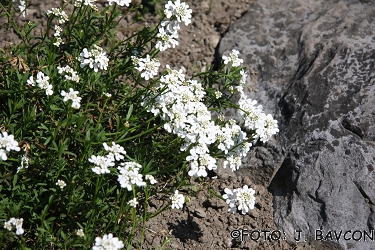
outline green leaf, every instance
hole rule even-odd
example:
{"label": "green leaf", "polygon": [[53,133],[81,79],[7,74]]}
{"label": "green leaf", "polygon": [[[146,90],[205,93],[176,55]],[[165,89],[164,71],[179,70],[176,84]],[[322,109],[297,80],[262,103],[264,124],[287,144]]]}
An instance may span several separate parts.
{"label": "green leaf", "polygon": [[133,110],[133,104],[131,104],[128,111],[126,118],[126,121],[128,121]]}
{"label": "green leaf", "polygon": [[49,143],[51,139],[51,137],[46,138],[48,139],[42,144],[45,146],[47,146],[48,142]]}
{"label": "green leaf", "polygon": [[42,122],[40,125],[41,128],[47,131],[49,130]]}
{"label": "green leaf", "polygon": [[16,175],[18,174],[14,175],[13,182],[12,181],[13,187],[17,187],[16,186],[18,179],[18,175]]}
{"label": "green leaf", "polygon": [[91,129],[87,129],[89,130],[86,130],[85,140],[88,141],[90,141],[91,135],[90,136]]}
{"label": "green leaf", "polygon": [[57,105],[51,104],[50,107],[51,110],[56,111],[62,111],[63,109],[56,106]]}

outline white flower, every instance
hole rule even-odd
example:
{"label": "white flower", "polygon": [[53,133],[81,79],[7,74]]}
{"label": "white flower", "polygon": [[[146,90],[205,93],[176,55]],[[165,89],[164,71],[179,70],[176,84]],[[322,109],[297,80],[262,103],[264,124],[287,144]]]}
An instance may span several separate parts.
{"label": "white flower", "polygon": [[241,115],[243,115],[245,120],[244,124],[247,129],[256,131],[256,137],[259,137],[262,142],[265,142],[269,140],[271,136],[279,132],[277,122],[270,114],[266,115],[263,111],[261,105],[257,105],[257,101],[253,100],[249,98],[242,92],[241,97],[238,103],[241,110],[239,111]]}
{"label": "white flower", "polygon": [[83,237],[84,237],[85,233],[84,235],[83,229],[78,229],[76,233],[78,235],[76,236]]}
{"label": "white flower", "polygon": [[20,13],[21,12],[23,17],[26,17],[24,16],[28,15],[28,11],[27,9],[26,2],[24,0],[20,0],[20,5],[17,7],[20,9]]}
{"label": "white flower", "polygon": [[34,86],[35,86],[35,84],[33,76],[30,76],[28,80],[27,81],[27,85]]}
{"label": "white flower", "polygon": [[81,62],[80,67],[82,68],[86,66],[87,65],[91,68],[96,72],[100,69],[101,70],[105,70],[107,69],[109,60],[102,48],[96,45],[92,45],[95,47],[89,51],[85,47],[83,50],[80,54],[79,61]]}
{"label": "white flower", "polygon": [[240,52],[236,50],[232,50],[232,52],[228,55],[230,56],[223,56],[224,62],[224,64],[229,64],[227,63],[232,62],[232,66],[236,67],[240,66],[241,63],[243,63],[243,59],[238,58],[239,53]]}
{"label": "white flower", "polygon": [[4,161],[8,160],[7,159],[6,151],[4,149],[0,149],[0,158]]}
{"label": "white flower", "polygon": [[[84,0],[83,4],[86,6],[90,6],[93,10],[98,11],[98,9],[96,5],[94,4],[96,0]],[[76,0],[74,4],[75,7],[80,7],[82,3],[83,0]]]}
{"label": "white flower", "polygon": [[55,26],[55,31],[54,35],[55,37],[59,37],[61,32],[62,32],[62,28],[60,26],[56,25]]}
{"label": "white flower", "polygon": [[18,146],[18,142],[14,140],[14,136],[12,135],[7,135],[9,134],[5,131],[3,131],[0,138],[0,147],[5,148],[5,150],[9,152],[10,150],[19,151],[20,151],[20,148]]}
{"label": "white flower", "polygon": [[80,107],[80,102],[82,98],[80,97],[78,97],[78,91],[75,91],[71,88],[70,88],[68,93],[63,90],[61,92],[61,96],[65,97],[64,98],[63,101],[66,102],[69,100],[72,100],[72,108],[79,109]]}
{"label": "white flower", "polygon": [[188,172],[189,176],[198,177],[206,177],[207,173],[206,169],[211,170],[213,170],[217,168],[216,163],[216,159],[215,159],[211,156],[205,152],[200,152],[194,151],[195,147],[190,150],[191,155],[189,155],[186,159],[187,161],[191,161],[190,164],[190,171]]}
{"label": "white flower", "polygon": [[118,176],[118,182],[121,184],[119,185],[123,188],[127,188],[129,192],[130,191],[132,190],[132,185],[135,185],[139,187],[144,186],[146,186],[146,182],[143,181],[143,176],[139,172],[139,170],[143,167],[139,164],[134,162],[124,162],[126,163],[121,163],[118,169],[120,173]]}
{"label": "white flower", "polygon": [[64,43],[61,37],[56,37],[56,40],[53,44],[58,47],[62,44],[64,44]]}
{"label": "white flower", "polygon": [[113,234],[109,233],[111,234],[105,235],[102,237],[104,238],[96,237],[95,242],[95,246],[93,246],[92,250],[115,250],[123,248],[124,246],[123,242],[116,237],[113,237]]}
{"label": "white flower", "polygon": [[156,59],[151,59],[149,55],[147,55],[146,58],[137,58],[133,56],[132,55],[133,65],[134,63],[136,67],[135,67],[140,73],[141,71],[141,77],[145,79],[146,80],[148,80],[154,76],[155,76],[158,74],[158,70],[160,66],[160,62]]}
{"label": "white flower", "polygon": [[155,46],[155,48],[159,49],[160,51],[164,51],[172,46],[174,48],[178,45],[178,41],[175,39],[179,37],[178,36],[174,34],[169,35],[165,32],[164,28],[159,28],[159,32],[157,35],[157,37],[161,40],[158,40]]}
{"label": "white flower", "polygon": [[216,99],[219,99],[222,95],[223,94],[219,91],[215,91],[215,94],[214,92]]}
{"label": "white flower", "polygon": [[250,209],[254,209],[255,202],[255,198],[254,193],[255,195],[255,190],[251,188],[249,189],[247,185],[246,185],[241,189],[242,188],[237,189],[236,196],[236,198],[239,204],[238,207],[239,210],[242,210],[242,214],[246,214],[249,210]]}
{"label": "white flower", "polygon": [[234,171],[238,170],[242,164],[241,157],[238,155],[234,155],[232,154],[227,157],[223,164],[223,168],[226,168],[229,162],[229,165],[233,172]]}
{"label": "white flower", "polygon": [[117,161],[124,159],[124,156],[122,155],[126,155],[126,152],[123,147],[117,144],[114,143],[116,142],[112,142],[112,146],[110,148],[104,141],[103,145],[105,150],[110,152],[114,157]]}
{"label": "white flower", "polygon": [[[52,95],[53,93],[52,86],[48,81],[50,78],[47,76],[42,72],[38,72],[37,75],[35,82],[37,83],[39,88],[46,90],[46,95]],[[28,84],[29,84],[33,86],[33,80],[32,78],[30,79],[29,77]]]}
{"label": "white flower", "polygon": [[132,198],[134,199],[131,199],[128,203],[130,206],[136,208],[136,207],[138,203],[136,199],[137,198]]}
{"label": "white flower", "polygon": [[151,175],[145,175],[145,179],[148,180],[149,180],[150,184],[156,184],[157,182],[153,176]]}
{"label": "white flower", "polygon": [[[201,84],[195,80],[185,80],[185,76],[181,71],[173,70],[167,65],[167,74],[160,77],[161,84],[153,89],[146,95],[141,105],[147,107],[147,110],[155,115],[159,115],[165,121],[164,128],[168,132],[176,134],[179,138],[183,138],[185,142],[180,148],[181,151],[190,150],[190,154],[185,158],[189,163],[190,167],[188,175],[194,177],[207,176],[207,170],[213,170],[217,168],[216,159],[211,156],[209,150],[209,145],[214,144],[227,155],[224,164],[224,169],[228,164],[233,171],[238,169],[242,164],[241,157],[244,157],[250,149],[251,143],[246,142],[248,140],[246,133],[241,130],[234,120],[230,120],[223,128],[214,123],[211,118],[211,113],[202,101],[205,95],[205,92]],[[133,57],[133,62],[138,63],[140,59]],[[216,91],[217,98],[221,93]],[[219,118],[224,122],[224,117]]]}
{"label": "white flower", "polygon": [[12,227],[15,226],[16,228],[16,234],[19,235],[23,234],[24,233],[24,229],[22,227],[23,222],[23,218],[18,219],[14,218],[12,218],[7,222],[5,222],[4,227],[10,231],[14,228]]}
{"label": "white flower", "polygon": [[259,126],[256,130],[256,132],[262,142],[265,142],[269,140],[271,136],[275,134],[279,131],[277,123],[277,120],[273,119],[273,117],[269,114],[267,115],[262,117],[262,119],[259,123],[263,125],[261,126]]}
{"label": "white flower", "polygon": [[9,221],[8,221],[4,223],[4,228],[8,229],[10,232],[13,228],[12,223]]}
{"label": "white flower", "polygon": [[96,167],[92,168],[92,171],[98,174],[110,173],[110,170],[107,168],[115,165],[115,164],[112,160],[112,158],[108,157],[98,156],[92,155],[90,159],[88,161],[96,165]]}
{"label": "white flower", "polygon": [[108,0],[110,6],[111,5],[114,3],[115,3],[120,6],[122,6],[126,5],[128,7],[131,2],[131,0]]}
{"label": "white flower", "polygon": [[104,93],[105,96],[109,98],[112,97],[112,94],[108,93]]}
{"label": "white flower", "polygon": [[224,199],[226,199],[226,202],[229,206],[228,212],[235,213],[236,213],[237,209],[236,205],[235,207],[236,199],[235,201],[235,196],[231,190],[227,188],[224,189],[225,194],[223,196]]}
{"label": "white flower", "polygon": [[236,213],[237,209],[236,205],[238,206],[238,210],[242,210],[242,214],[246,214],[250,209],[254,209],[255,201],[255,190],[245,185],[243,188],[239,188],[235,189],[232,192],[230,189],[226,188],[224,190],[225,194],[223,196],[230,208],[227,210],[232,213]]}
{"label": "white flower", "polygon": [[229,88],[228,89],[231,94],[235,93],[234,92],[234,90],[233,86],[229,86]]}
{"label": "white flower", "polygon": [[63,67],[57,67],[59,75],[60,74],[64,74],[66,80],[70,80],[75,82],[79,82],[80,79],[76,71],[75,71],[68,65],[67,65]]}
{"label": "white flower", "polygon": [[240,86],[242,86],[246,85],[246,80],[248,75],[247,74],[244,70],[241,70],[240,73],[241,77],[240,82]]}
{"label": "white flower", "polygon": [[23,222],[23,218],[19,218],[21,219],[15,219],[14,224],[16,228],[16,234],[19,235],[23,234],[24,233],[24,229],[22,227]]}
{"label": "white flower", "polygon": [[4,161],[8,160],[7,159],[7,157],[6,152],[10,152],[11,150],[16,151],[20,151],[20,147],[18,147],[18,142],[14,140],[14,136],[12,135],[7,135],[9,134],[5,131],[3,131],[0,135],[0,158]]}
{"label": "white flower", "polygon": [[159,39],[156,44],[155,47],[161,51],[163,51],[172,46],[174,48],[178,45],[178,41],[176,39],[178,38],[178,34],[177,32],[180,28],[179,24],[175,21],[162,21],[161,23],[161,27],[159,27],[159,34],[158,32],[157,36]]}
{"label": "white flower", "polygon": [[185,203],[185,199],[183,195],[178,193],[180,192],[177,189],[174,194],[169,198],[173,201],[172,202],[171,208],[174,209],[178,209],[182,208],[184,203]]}
{"label": "white flower", "polygon": [[184,2],[180,2],[180,0],[176,0],[173,4],[172,1],[167,1],[169,2],[165,5],[165,9],[164,12],[167,18],[172,18],[170,17],[174,16],[177,18],[178,22],[181,22],[182,21],[187,25],[191,23],[191,15],[192,11],[193,10],[189,9],[189,5]]}
{"label": "white flower", "polygon": [[63,180],[59,180],[56,182],[56,186],[57,184],[62,190],[66,185],[66,184]]}
{"label": "white flower", "polygon": [[68,22],[68,17],[64,11],[63,11],[59,8],[52,8],[52,9],[47,11],[47,15],[54,15],[58,17],[59,17],[59,21],[58,19],[59,24],[62,24],[66,22],[67,20]]}

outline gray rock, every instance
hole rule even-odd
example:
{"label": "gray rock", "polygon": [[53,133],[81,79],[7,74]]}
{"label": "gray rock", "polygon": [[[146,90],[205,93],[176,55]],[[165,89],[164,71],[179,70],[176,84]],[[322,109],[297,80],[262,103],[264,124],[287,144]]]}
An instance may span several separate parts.
{"label": "gray rock", "polygon": [[[319,249],[323,241],[315,241],[321,239],[333,249],[373,249],[374,241],[368,238],[364,241],[365,234],[374,228],[374,214],[372,208],[375,201],[375,178],[374,174],[375,158],[375,83],[375,45],[374,41],[375,21],[374,1],[364,1],[346,0],[341,1],[325,0],[271,0],[255,2],[243,17],[231,27],[220,43],[219,54],[234,49],[238,49],[253,73],[249,87],[260,91],[248,93],[251,97],[259,101],[264,107],[266,112],[273,114],[280,124],[280,132],[274,139],[264,145],[256,146],[246,161],[246,167],[240,170],[239,174],[248,176],[256,185],[263,180],[253,176],[263,169],[267,172],[261,177],[270,179],[270,190],[274,196],[275,221],[279,228],[285,232],[288,239],[293,241],[294,231],[298,229],[302,230],[308,240]],[[352,230],[346,236],[349,240],[344,240],[343,233]],[[340,229],[342,233],[337,241],[334,234],[339,235]]]}

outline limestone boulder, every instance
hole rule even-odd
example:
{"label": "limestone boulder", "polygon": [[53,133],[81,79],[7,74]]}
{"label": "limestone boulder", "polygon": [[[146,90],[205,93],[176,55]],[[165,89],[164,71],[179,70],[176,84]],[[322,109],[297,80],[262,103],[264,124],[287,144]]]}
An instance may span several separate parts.
{"label": "limestone boulder", "polygon": [[231,26],[224,38],[220,42],[218,53],[222,55],[233,49],[239,50],[251,74],[251,79],[248,83],[249,95],[263,105],[267,113],[271,113],[279,121],[280,131],[274,139],[263,145],[256,146],[238,174],[247,175],[257,182],[256,174],[262,169],[268,173],[270,190],[274,197],[275,222],[291,241],[295,241],[296,230],[301,230],[302,240],[331,245],[333,249],[374,249],[375,239],[374,230],[375,177],[374,173],[375,161],[375,6],[373,1],[291,0],[270,0],[255,2],[243,17]]}

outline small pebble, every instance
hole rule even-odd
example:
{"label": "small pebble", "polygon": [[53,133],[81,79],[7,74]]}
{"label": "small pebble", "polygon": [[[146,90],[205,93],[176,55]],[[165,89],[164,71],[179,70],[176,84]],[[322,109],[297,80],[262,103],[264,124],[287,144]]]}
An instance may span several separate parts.
{"label": "small pebble", "polygon": [[230,239],[226,239],[224,242],[224,243],[227,248],[231,248],[232,244],[232,240]]}
{"label": "small pebble", "polygon": [[206,217],[206,213],[202,208],[199,208],[195,209],[194,213],[196,216],[196,217],[200,218],[204,218]]}

